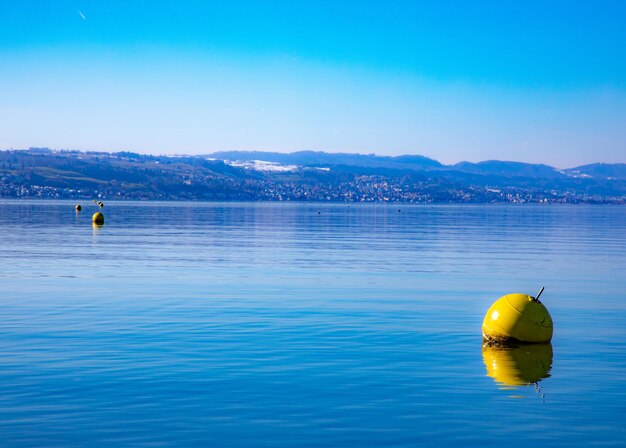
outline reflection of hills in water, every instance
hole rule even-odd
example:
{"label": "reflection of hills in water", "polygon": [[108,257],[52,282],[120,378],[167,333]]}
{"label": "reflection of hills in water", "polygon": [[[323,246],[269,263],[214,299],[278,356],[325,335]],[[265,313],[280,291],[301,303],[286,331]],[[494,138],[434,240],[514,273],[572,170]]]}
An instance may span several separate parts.
{"label": "reflection of hills in water", "polygon": [[549,343],[544,344],[530,344],[513,347],[500,347],[487,344],[484,344],[482,350],[483,358],[487,371],[487,375],[494,379],[495,382],[504,386],[524,386],[538,383],[541,380],[550,376],[550,371],[552,367],[553,355],[552,345]]}

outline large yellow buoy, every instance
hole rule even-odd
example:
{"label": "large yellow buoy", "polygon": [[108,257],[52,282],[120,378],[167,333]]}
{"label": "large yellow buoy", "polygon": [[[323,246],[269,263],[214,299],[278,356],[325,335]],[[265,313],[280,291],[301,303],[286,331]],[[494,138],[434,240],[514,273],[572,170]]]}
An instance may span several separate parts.
{"label": "large yellow buoy", "polygon": [[552,345],[549,343],[541,344],[527,344],[512,348],[504,348],[487,344],[484,344],[482,350],[483,358],[488,376],[492,378],[499,384],[506,386],[519,386],[530,385],[550,376],[550,371],[552,367],[553,355]]}
{"label": "large yellow buoy", "polygon": [[549,342],[553,334],[553,321],[547,309],[538,299],[544,288],[542,288],[536,298],[525,294],[509,294],[502,297],[492,304],[488,310],[483,321],[482,328],[483,338],[488,341],[505,345],[518,342],[533,343]]}
{"label": "large yellow buoy", "polygon": [[104,216],[102,213],[98,212],[96,212],[92,217],[92,222],[95,224],[100,225],[104,224]]}

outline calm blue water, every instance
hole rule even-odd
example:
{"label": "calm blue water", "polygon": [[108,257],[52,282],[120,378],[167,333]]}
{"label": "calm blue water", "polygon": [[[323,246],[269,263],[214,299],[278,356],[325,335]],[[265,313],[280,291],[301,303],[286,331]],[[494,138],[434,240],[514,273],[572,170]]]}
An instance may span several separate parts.
{"label": "calm blue water", "polygon": [[[93,203],[76,215],[70,202],[0,202],[0,447],[189,446],[357,446],[361,447],[448,446],[625,446],[626,434],[626,207],[601,206],[379,206],[268,204],[104,203],[105,226],[92,229]],[[556,324],[552,345],[531,351],[492,351],[482,349],[480,328],[485,311],[494,300],[510,291],[534,294],[545,284],[543,299]]]}

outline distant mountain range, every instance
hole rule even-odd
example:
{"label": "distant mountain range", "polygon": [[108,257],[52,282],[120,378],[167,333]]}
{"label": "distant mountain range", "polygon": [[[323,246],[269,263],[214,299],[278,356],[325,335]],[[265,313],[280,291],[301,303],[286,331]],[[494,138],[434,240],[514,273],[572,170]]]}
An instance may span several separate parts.
{"label": "distant mountain range", "polygon": [[230,151],[213,153],[206,156],[220,160],[247,161],[259,160],[288,165],[298,165],[308,167],[330,167],[342,165],[360,167],[395,169],[407,169],[425,171],[439,170],[444,171],[454,171],[492,176],[543,178],[547,179],[588,176],[599,178],[626,179],[626,163],[610,164],[604,164],[598,163],[560,170],[547,165],[493,160],[475,163],[469,162],[462,162],[452,165],[444,165],[433,159],[418,155],[382,156],[367,154],[331,153],[308,151],[302,151],[290,153],[261,152],[253,151]]}
{"label": "distant mountain range", "polygon": [[33,148],[26,150],[0,150],[0,197],[45,198],[67,198],[98,197],[132,199],[189,200],[267,200],[361,202],[410,202],[425,203],[448,202],[507,202],[626,203],[626,164],[592,164],[561,170],[546,165],[504,161],[464,162],[448,165],[420,155],[389,156],[305,151],[290,153],[232,151],[193,156],[164,156],[144,155],[128,152],[107,153],[103,152],[55,151],[45,148]]}
{"label": "distant mountain range", "polygon": [[217,152],[207,155],[213,158],[223,160],[233,160],[248,161],[259,160],[288,165],[296,165],[308,167],[330,167],[339,165],[378,168],[413,169],[432,169],[441,168],[443,165],[437,161],[426,157],[417,155],[391,156],[383,156],[345,153],[330,153],[310,151],[302,151],[290,153],[260,152],[252,151],[232,151],[228,152]]}

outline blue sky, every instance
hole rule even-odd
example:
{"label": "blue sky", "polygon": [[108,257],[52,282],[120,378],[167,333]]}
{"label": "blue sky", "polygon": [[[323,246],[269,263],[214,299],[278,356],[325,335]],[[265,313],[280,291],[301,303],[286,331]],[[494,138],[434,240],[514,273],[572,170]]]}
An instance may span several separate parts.
{"label": "blue sky", "polygon": [[47,147],[155,153],[205,153],[220,150],[314,150],[390,154],[423,154],[447,163],[499,159],[539,162],[565,167],[592,162],[626,162],[626,14],[626,2],[503,2],[229,1],[55,1],[3,0],[0,4],[0,148]]}

